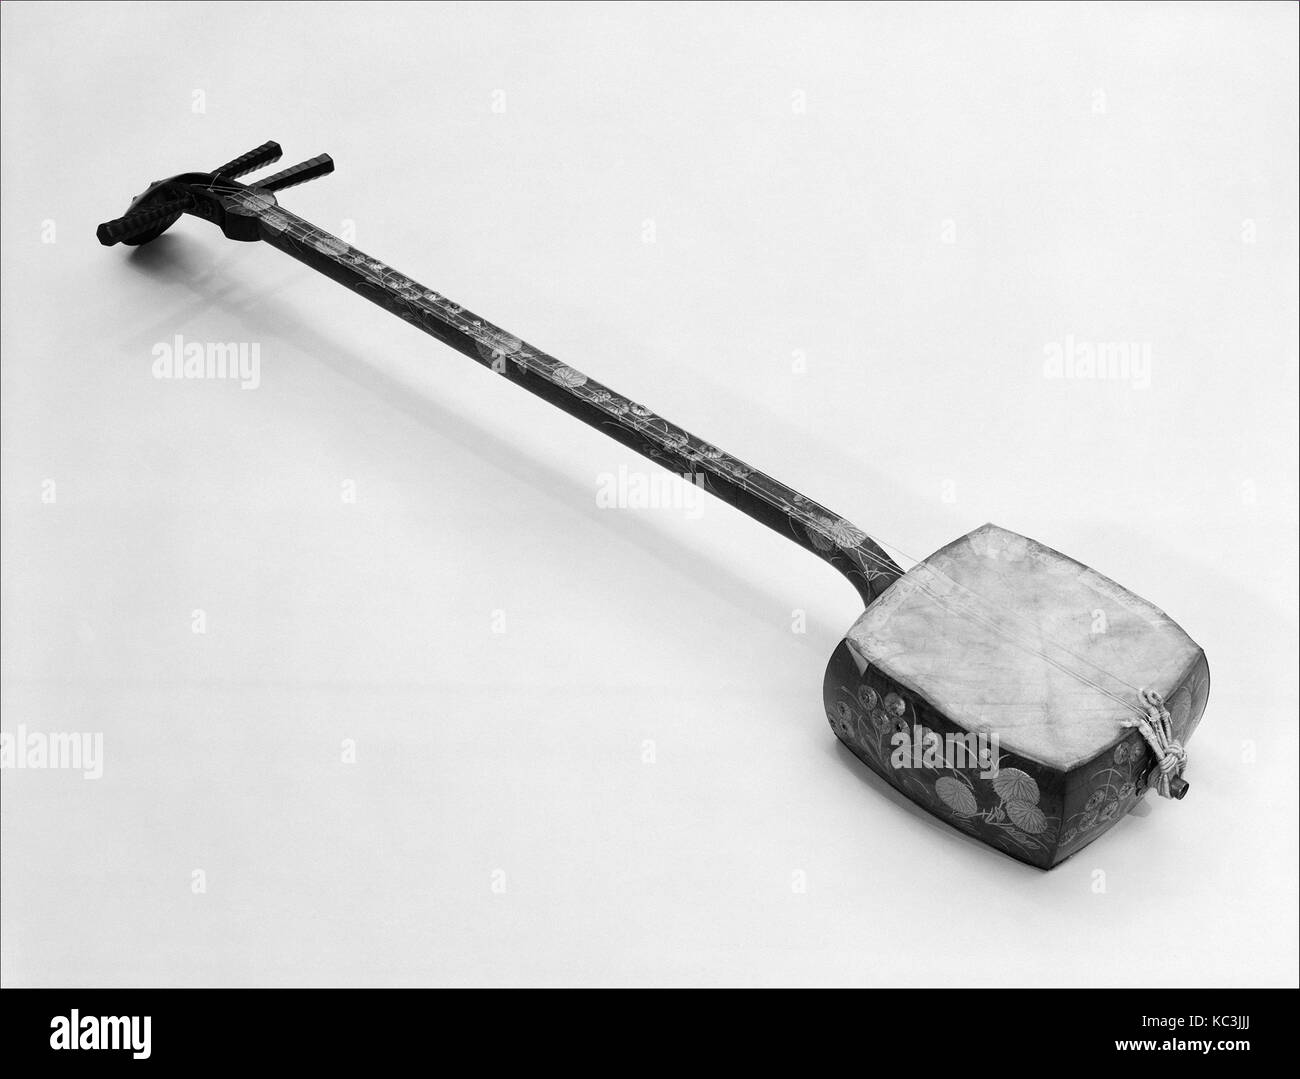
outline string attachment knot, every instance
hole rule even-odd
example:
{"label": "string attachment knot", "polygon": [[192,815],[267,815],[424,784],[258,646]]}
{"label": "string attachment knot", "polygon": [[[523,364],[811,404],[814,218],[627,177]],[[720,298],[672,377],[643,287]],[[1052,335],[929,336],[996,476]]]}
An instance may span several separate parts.
{"label": "string attachment knot", "polygon": [[1173,737],[1171,718],[1161,695],[1150,687],[1141,689],[1139,696],[1142,712],[1135,718],[1124,722],[1124,726],[1137,728],[1154,753],[1156,760],[1154,780],[1161,797],[1179,799],[1185,796],[1190,785],[1182,778],[1187,762],[1187,753],[1182,743]]}

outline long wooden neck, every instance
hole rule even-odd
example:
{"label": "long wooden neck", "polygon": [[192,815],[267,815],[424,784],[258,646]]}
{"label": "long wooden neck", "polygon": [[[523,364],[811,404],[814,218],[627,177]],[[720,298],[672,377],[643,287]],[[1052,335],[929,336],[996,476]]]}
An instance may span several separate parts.
{"label": "long wooden neck", "polygon": [[271,202],[250,193],[244,211],[257,219],[261,239],[338,282],[441,341],[675,473],[701,485],[711,493],[827,561],[848,579],[868,605],[904,571],[862,530],[795,491],[456,304]]}

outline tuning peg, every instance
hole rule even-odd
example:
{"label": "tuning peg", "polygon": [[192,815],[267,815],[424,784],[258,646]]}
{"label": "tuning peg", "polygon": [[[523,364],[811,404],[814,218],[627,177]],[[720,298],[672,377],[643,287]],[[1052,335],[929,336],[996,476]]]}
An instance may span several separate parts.
{"label": "tuning peg", "polygon": [[269,141],[256,148],[236,158],[215,170],[212,175],[217,179],[235,179],[279,160],[282,155],[281,147],[275,141]]}
{"label": "tuning peg", "polygon": [[194,199],[187,194],[180,197],[163,201],[99,225],[96,236],[103,245],[110,246],[120,242],[135,246],[165,230],[183,213],[194,206]]}
{"label": "tuning peg", "polygon": [[253,181],[249,186],[273,192],[301,184],[334,171],[334,162],[327,153],[281,171],[263,180]]}

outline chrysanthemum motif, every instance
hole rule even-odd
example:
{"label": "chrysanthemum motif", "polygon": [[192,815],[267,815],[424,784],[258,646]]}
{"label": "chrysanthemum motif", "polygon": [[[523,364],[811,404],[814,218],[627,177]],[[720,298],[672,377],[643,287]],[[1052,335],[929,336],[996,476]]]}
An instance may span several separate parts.
{"label": "chrysanthemum motif", "polygon": [[1086,831],[1093,828],[1097,820],[1098,812],[1094,809],[1088,811],[1083,814],[1080,820],[1079,826],[1081,830]]}
{"label": "chrysanthemum motif", "polygon": [[839,735],[846,738],[851,737],[853,717],[847,706],[841,703],[827,709],[827,717],[833,729]]}
{"label": "chrysanthemum motif", "polygon": [[229,197],[228,203],[229,209],[238,214],[255,216],[264,213],[276,205],[276,200],[268,193],[250,189],[235,193]]}
{"label": "chrysanthemum motif", "polygon": [[903,699],[897,694],[893,693],[888,693],[884,700],[884,706],[887,713],[894,717],[902,717],[905,713],[906,709],[906,705]]}
{"label": "chrysanthemum motif", "polygon": [[668,432],[663,439],[663,445],[670,450],[679,450],[687,445],[687,437],[683,434],[676,432]]}
{"label": "chrysanthemum motif", "polygon": [[576,388],[587,382],[587,375],[565,365],[561,364],[555,367],[551,374],[552,380],[569,388]]}
{"label": "chrysanthemum motif", "polygon": [[639,418],[646,418],[653,415],[652,411],[648,408],[640,404],[632,403],[629,406],[631,413]]}
{"label": "chrysanthemum motif", "polygon": [[1134,783],[1130,782],[1125,782],[1119,789],[1118,793],[1120,800],[1125,800],[1132,797],[1135,793],[1136,789]]}
{"label": "chrysanthemum motif", "polygon": [[326,234],[322,234],[311,241],[311,246],[322,254],[339,259],[345,258],[350,250],[349,245],[340,239]]}
{"label": "chrysanthemum motif", "polygon": [[274,209],[260,215],[263,227],[275,234],[282,234],[289,226],[288,217]]}
{"label": "chrysanthemum motif", "polygon": [[1018,801],[1030,804],[1036,804],[1040,797],[1039,787],[1033,777],[1021,770],[1014,768],[1008,768],[1000,770],[992,782],[996,792],[1003,801]]}
{"label": "chrysanthemum motif", "polygon": [[1047,825],[1046,817],[1038,806],[1027,801],[1017,800],[1011,800],[1006,803],[1006,812],[1011,821],[1024,832],[1033,835],[1043,832]]}
{"label": "chrysanthemum motif", "polygon": [[815,550],[822,552],[828,552],[834,550],[835,546],[828,533],[820,524],[810,524],[804,527]]}
{"label": "chrysanthemum motif", "polygon": [[517,337],[489,326],[480,326],[474,330],[475,347],[481,357],[495,364],[508,357],[515,357],[523,344]]}
{"label": "chrysanthemum motif", "polygon": [[1119,802],[1116,800],[1110,800],[1102,808],[1099,815],[1101,822],[1109,821],[1115,817],[1119,809]]}
{"label": "chrysanthemum motif", "polygon": [[879,694],[871,687],[867,685],[860,685],[857,691],[857,698],[859,703],[867,710],[873,710],[877,708],[879,703]]}
{"label": "chrysanthemum motif", "polygon": [[810,536],[818,550],[829,550],[833,547],[844,549],[851,549],[860,545],[866,539],[866,534],[856,526],[843,519],[829,516],[819,516],[807,526]]}
{"label": "chrysanthemum motif", "polygon": [[835,519],[831,529],[831,537],[838,547],[849,548],[859,546],[866,538],[866,534],[856,526],[843,519]]}
{"label": "chrysanthemum motif", "polygon": [[699,455],[708,460],[713,461],[720,460],[724,455],[723,451],[716,447],[711,445],[704,445],[699,448]]}
{"label": "chrysanthemum motif", "polygon": [[602,389],[594,391],[588,399],[593,403],[599,405],[609,402],[612,398],[610,391]]}
{"label": "chrysanthemum motif", "polygon": [[1104,800],[1106,794],[1101,790],[1096,790],[1090,796],[1085,804],[1085,810],[1091,811],[1098,809]]}
{"label": "chrysanthemum motif", "polygon": [[1129,754],[1129,748],[1127,742],[1122,742],[1114,749],[1113,758],[1115,765],[1122,765],[1127,762]]}
{"label": "chrysanthemum motif", "polygon": [[978,812],[978,804],[969,787],[954,777],[944,776],[935,781],[935,791],[938,797],[959,816],[964,817],[970,816]]}

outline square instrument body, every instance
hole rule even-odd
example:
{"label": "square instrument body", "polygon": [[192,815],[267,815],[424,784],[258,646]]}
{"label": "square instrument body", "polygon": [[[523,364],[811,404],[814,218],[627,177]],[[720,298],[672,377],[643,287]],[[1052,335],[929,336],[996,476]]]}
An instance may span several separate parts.
{"label": "square instrument body", "polygon": [[1139,692],[1148,688],[1163,696],[1176,741],[1186,744],[1205,709],[1210,676],[1203,650],[1162,611],[1102,575],[1044,545],[990,523],[943,548],[908,571],[869,606],[832,655],[823,687],[827,715],[837,736],[869,767],[910,799],[955,827],[1026,863],[1048,869],[1084,847],[1119,822],[1154,782],[1155,755],[1133,722],[1142,709]]}

